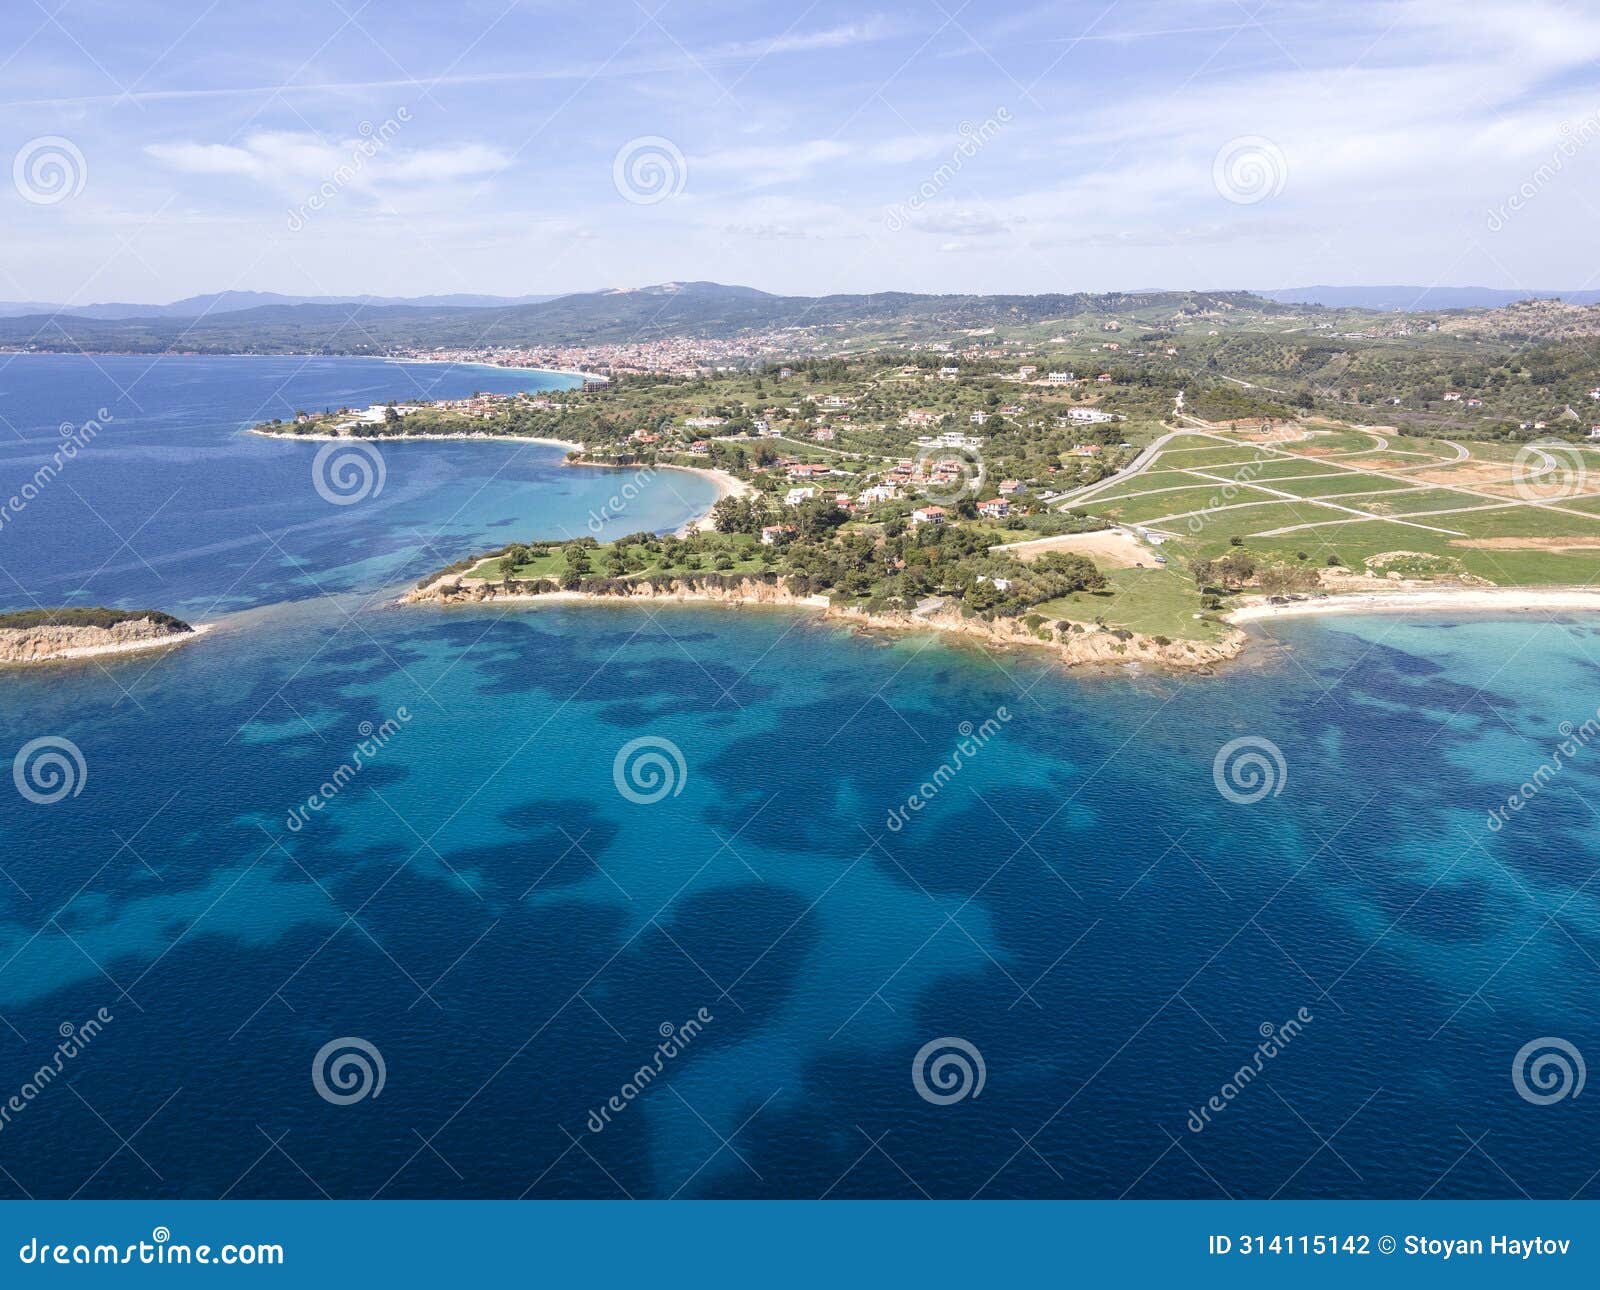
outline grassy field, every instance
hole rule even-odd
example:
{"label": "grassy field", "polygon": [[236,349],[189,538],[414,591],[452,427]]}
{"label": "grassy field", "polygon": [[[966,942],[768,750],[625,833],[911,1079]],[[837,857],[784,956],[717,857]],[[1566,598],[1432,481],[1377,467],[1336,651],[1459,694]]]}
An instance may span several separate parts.
{"label": "grassy field", "polygon": [[[1384,429],[1313,432],[1306,438],[1268,444],[1255,436],[1199,429],[1169,441],[1146,471],[1083,503],[1091,512],[1123,524],[1147,526],[1172,536],[1171,549],[1189,558],[1217,556],[1241,542],[1257,557],[1324,562],[1333,553],[1353,567],[1386,551],[1416,551],[1438,556],[1439,576],[1465,572],[1500,585],[1583,584],[1600,577],[1600,544],[1600,521],[1600,455],[1561,446],[1549,448],[1558,470],[1543,474],[1539,457],[1506,445],[1401,438]],[[1562,538],[1580,545],[1559,550]]]}
{"label": "grassy field", "polygon": [[1173,639],[1214,640],[1226,629],[1213,618],[1201,617],[1201,597],[1188,573],[1173,567],[1162,568],[1105,570],[1112,589],[1104,592],[1080,592],[1043,603],[1034,610],[1039,614],[1085,622],[1103,619],[1111,627],[1124,627],[1147,635],[1163,635]]}

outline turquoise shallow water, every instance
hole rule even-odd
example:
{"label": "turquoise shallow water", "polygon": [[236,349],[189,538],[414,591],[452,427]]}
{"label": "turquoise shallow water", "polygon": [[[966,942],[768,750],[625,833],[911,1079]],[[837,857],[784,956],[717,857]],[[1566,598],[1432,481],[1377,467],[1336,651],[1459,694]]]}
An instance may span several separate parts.
{"label": "turquoise shallow water", "polygon": [[[207,638],[163,657],[7,675],[0,727],[6,757],[43,734],[69,739],[82,755],[81,792],[48,805],[0,792],[0,1082],[21,1089],[57,1050],[60,1023],[109,1014],[100,1032],[0,1125],[0,1187],[15,1195],[569,1196],[1550,1196],[1591,1195],[1600,1127],[1592,1091],[1540,1105],[1519,1094],[1512,1060],[1530,1040],[1557,1037],[1592,1058],[1597,1032],[1600,751],[1581,747],[1496,831],[1486,820],[1600,704],[1595,623],[1379,618],[1288,625],[1252,662],[1213,678],[1065,674],[1032,655],[866,637],[786,611],[546,605],[522,609],[387,609],[373,593],[410,557],[382,513],[371,524],[388,554],[367,568],[362,520],[281,575],[303,595],[257,600]],[[318,1093],[313,1061],[328,1041],[356,1038],[382,1055],[382,1091],[342,1106]],[[1213,778],[1218,749],[1239,738],[1272,743],[1274,794],[1232,801]],[[529,479],[515,537],[578,522]],[[937,1039],[972,1072],[954,1100],[918,1052]],[[643,737],[665,781],[617,771],[619,752]],[[447,445],[438,489],[491,445]],[[644,528],[681,523],[682,504],[656,498]],[[366,731],[382,745],[344,776]],[[13,574],[33,567],[0,545]]]}

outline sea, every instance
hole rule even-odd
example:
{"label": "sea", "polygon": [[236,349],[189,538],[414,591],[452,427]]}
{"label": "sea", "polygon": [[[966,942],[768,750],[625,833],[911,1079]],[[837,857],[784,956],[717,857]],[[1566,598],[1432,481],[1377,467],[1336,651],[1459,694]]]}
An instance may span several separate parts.
{"label": "sea", "polygon": [[396,608],[392,599],[430,570],[507,541],[670,530],[706,510],[715,492],[700,476],[564,467],[560,447],[498,442],[388,442],[354,460],[246,432],[255,421],[335,406],[573,385],[562,375],[348,358],[0,355],[0,610],[83,604],[162,609],[213,629],[180,649],[0,672],[0,1197],[32,1197],[1105,1197],[1594,1197],[1600,1189],[1600,1094],[1583,1086],[1600,1044],[1600,629],[1590,617],[1347,617],[1266,624],[1243,660],[1209,675],[1064,671],[1044,656],[917,636],[864,635],[800,610],[574,603]]}

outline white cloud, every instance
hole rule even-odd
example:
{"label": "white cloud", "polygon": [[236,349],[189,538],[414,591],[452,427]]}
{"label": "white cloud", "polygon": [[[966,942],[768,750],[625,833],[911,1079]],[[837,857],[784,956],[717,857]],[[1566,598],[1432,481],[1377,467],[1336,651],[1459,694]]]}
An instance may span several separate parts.
{"label": "white cloud", "polygon": [[499,172],[511,161],[508,153],[492,145],[473,142],[456,146],[404,149],[391,137],[385,141],[380,130],[370,135],[331,143],[309,133],[273,131],[255,132],[238,145],[191,142],[149,144],[145,154],[172,171],[199,176],[242,176],[290,194],[334,180],[340,188],[369,193],[392,187],[421,189]]}

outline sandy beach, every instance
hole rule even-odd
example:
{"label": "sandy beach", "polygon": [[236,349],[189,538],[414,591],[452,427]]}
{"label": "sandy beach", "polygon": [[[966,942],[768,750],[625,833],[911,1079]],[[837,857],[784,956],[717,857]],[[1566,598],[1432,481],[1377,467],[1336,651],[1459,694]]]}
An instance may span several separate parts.
{"label": "sandy beach", "polygon": [[1600,589],[1576,588],[1458,588],[1452,589],[1379,591],[1294,600],[1276,604],[1257,598],[1223,615],[1226,620],[1235,624],[1279,618],[1359,613],[1394,612],[1600,612]]}
{"label": "sandy beach", "polygon": [[[711,467],[692,467],[671,465],[659,468],[687,471],[709,479],[718,487],[718,495],[712,505],[726,497],[744,497],[754,492],[751,485],[728,472]],[[712,530],[711,507],[703,515],[684,524],[678,531],[678,536],[686,536],[691,533]]]}
{"label": "sandy beach", "polygon": [[583,452],[583,445],[569,441],[543,437],[462,432],[445,434],[399,434],[367,437],[339,434],[301,434],[263,429],[258,426],[249,428],[249,433],[281,440],[322,443],[331,442],[363,443],[377,445],[397,442],[442,441],[497,442],[538,444],[563,448],[570,452]]}

